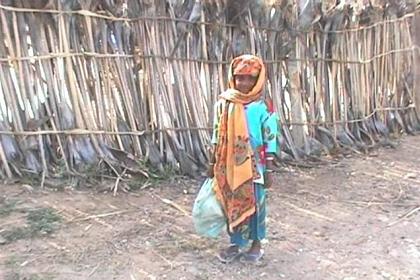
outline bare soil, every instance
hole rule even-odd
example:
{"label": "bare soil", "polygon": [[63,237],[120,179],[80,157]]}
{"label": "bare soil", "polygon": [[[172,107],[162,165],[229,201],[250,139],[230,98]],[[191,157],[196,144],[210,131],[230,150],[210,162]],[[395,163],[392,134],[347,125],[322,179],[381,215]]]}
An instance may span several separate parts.
{"label": "bare soil", "polygon": [[[276,182],[269,194],[268,239],[264,245],[266,254],[262,262],[250,265],[237,262],[222,265],[215,257],[219,249],[226,245],[228,240],[226,233],[219,240],[209,240],[195,235],[190,213],[200,182],[175,178],[164,184],[129,193],[119,192],[116,196],[84,188],[78,190],[70,187],[59,191],[18,184],[0,186],[0,279],[170,279],[346,279],[420,279],[420,137],[407,137],[401,139],[397,149],[382,148],[367,155],[354,154],[337,158],[326,158],[315,168],[283,166],[276,175]],[[29,229],[28,214],[35,209],[51,209],[60,216],[60,221],[55,223],[51,234],[44,229],[10,239],[10,232],[17,228]]]}

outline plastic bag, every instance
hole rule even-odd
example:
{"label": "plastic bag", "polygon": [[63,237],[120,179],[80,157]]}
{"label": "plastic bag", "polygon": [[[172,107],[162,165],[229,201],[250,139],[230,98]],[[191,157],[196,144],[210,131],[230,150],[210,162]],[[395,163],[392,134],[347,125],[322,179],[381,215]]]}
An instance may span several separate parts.
{"label": "plastic bag", "polygon": [[209,178],[204,181],[194,203],[192,215],[194,224],[196,230],[199,235],[212,238],[216,238],[220,233],[222,229],[226,227],[226,219],[221,205],[217,199],[215,193],[213,189],[213,178]]}

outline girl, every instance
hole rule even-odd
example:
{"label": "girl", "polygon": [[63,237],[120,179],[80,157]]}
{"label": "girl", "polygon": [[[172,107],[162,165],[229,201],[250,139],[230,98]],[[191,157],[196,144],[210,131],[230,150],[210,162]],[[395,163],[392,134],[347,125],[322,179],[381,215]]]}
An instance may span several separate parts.
{"label": "girl", "polygon": [[[217,197],[221,204],[226,216],[230,238],[230,246],[220,252],[218,256],[221,261],[227,263],[239,257],[244,261],[256,262],[262,258],[264,253],[261,247],[261,240],[266,237],[266,189],[272,185],[272,161],[277,148],[276,136],[278,132],[277,117],[262,99],[262,92],[266,79],[265,67],[261,59],[252,55],[242,55],[233,59],[230,66],[228,89],[220,95],[215,105],[214,128],[212,140],[213,148],[210,158],[208,174],[211,178],[215,177],[214,189]],[[240,252],[248,243],[252,239],[251,247],[246,252]]]}

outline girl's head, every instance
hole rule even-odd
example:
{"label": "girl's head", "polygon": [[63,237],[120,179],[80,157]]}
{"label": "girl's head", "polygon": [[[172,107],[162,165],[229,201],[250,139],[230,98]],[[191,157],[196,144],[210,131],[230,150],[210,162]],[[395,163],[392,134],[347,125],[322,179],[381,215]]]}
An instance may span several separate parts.
{"label": "girl's head", "polygon": [[255,76],[247,74],[241,74],[237,75],[234,75],[234,79],[235,89],[245,94],[249,93],[255,85],[256,82],[258,78],[258,76]]}
{"label": "girl's head", "polygon": [[255,91],[261,91],[263,85],[265,81],[265,69],[263,63],[261,59],[253,55],[246,54],[237,57],[233,59],[230,70],[229,75],[230,75],[229,80],[230,80],[229,85],[230,88],[234,88],[244,94],[251,93]]}

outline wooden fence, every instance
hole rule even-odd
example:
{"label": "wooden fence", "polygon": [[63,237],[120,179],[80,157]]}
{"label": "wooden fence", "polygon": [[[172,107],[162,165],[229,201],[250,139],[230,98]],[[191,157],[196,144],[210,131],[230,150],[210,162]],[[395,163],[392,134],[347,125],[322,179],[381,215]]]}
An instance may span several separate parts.
{"label": "wooden fence", "polygon": [[414,56],[418,50],[413,38],[412,21],[418,10],[412,5],[383,4],[375,6],[355,6],[360,0],[348,5],[327,4],[334,1],[323,1],[317,5],[302,7],[291,1],[151,1],[145,0],[115,1],[0,1],[0,147],[1,177],[23,176],[27,174],[42,174],[43,178],[52,174],[83,172],[90,168],[112,170],[119,176],[127,171],[148,175],[146,166],[162,169],[167,165],[194,176],[206,164],[214,102],[225,88],[229,61],[237,54],[252,53],[262,56],[267,66],[268,80],[265,95],[271,99],[280,117],[281,131],[278,140],[281,145],[280,158],[299,160],[347,149],[363,152],[379,144],[392,145],[391,138],[404,133],[413,133],[420,128],[415,105],[416,94],[413,90]]}

